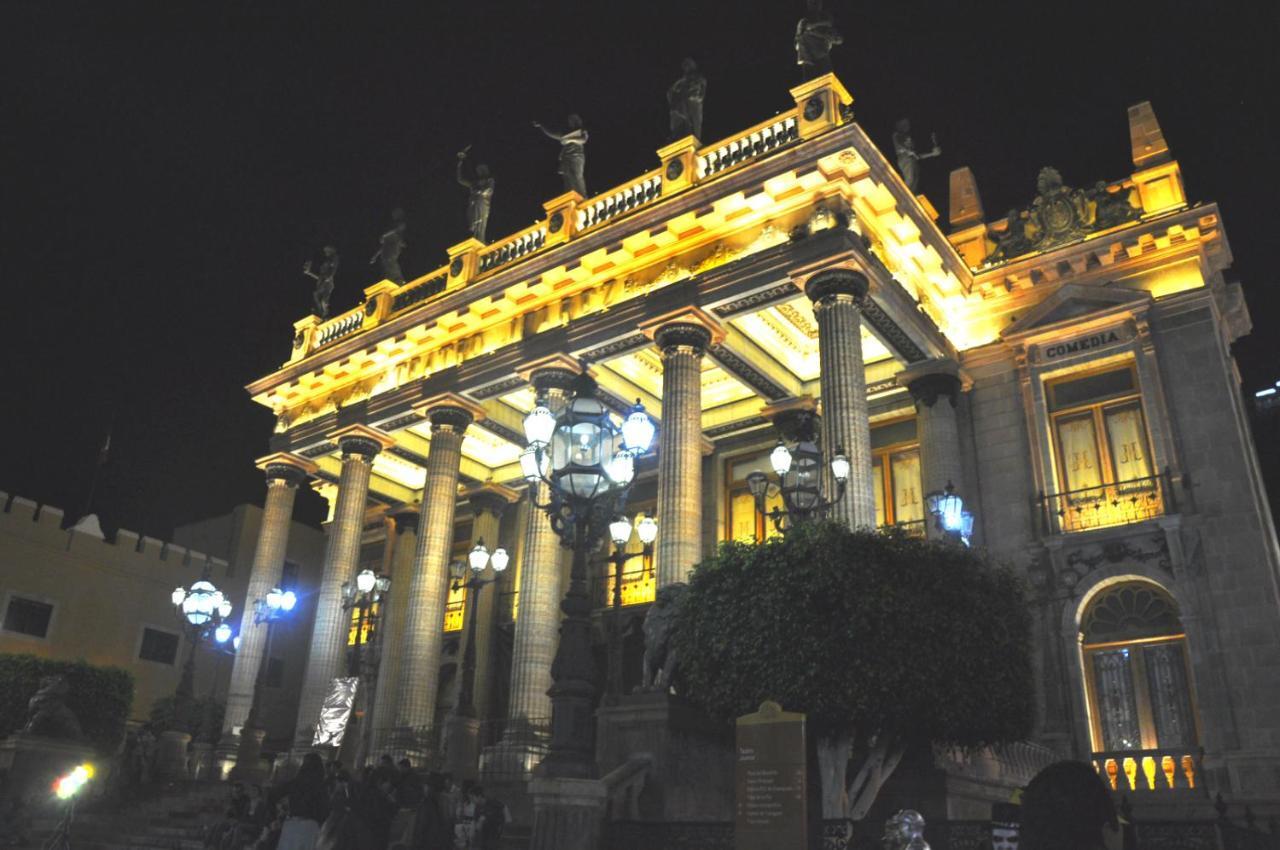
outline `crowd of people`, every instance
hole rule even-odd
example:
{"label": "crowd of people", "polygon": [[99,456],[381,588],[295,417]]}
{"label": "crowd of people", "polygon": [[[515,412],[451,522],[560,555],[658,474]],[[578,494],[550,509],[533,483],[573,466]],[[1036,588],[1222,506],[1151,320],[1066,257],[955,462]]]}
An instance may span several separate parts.
{"label": "crowd of people", "polygon": [[407,758],[397,763],[385,755],[375,767],[365,767],[357,776],[334,762],[326,766],[316,754],[308,754],[293,778],[268,788],[234,782],[225,816],[211,827],[205,841],[207,850],[492,850],[497,847],[511,815],[503,802],[487,796],[481,786],[468,780],[458,785],[450,774],[417,771]]}

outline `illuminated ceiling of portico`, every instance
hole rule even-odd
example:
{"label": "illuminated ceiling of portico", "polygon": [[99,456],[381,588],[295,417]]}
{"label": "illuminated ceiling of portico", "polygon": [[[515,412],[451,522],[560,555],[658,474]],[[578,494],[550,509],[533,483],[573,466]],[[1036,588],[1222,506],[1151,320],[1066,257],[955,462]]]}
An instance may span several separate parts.
{"label": "illuminated ceiling of portico", "polygon": [[[654,412],[661,417],[660,402],[662,395],[662,362],[660,353],[655,348],[645,348],[599,363],[602,383],[612,385],[610,372],[635,386],[654,399],[659,400],[659,410]],[[751,389],[735,378],[708,356],[700,361],[703,411],[750,398],[755,394]]]}
{"label": "illuminated ceiling of portico", "polygon": [[[461,445],[461,452],[464,457],[491,469],[511,464],[518,463],[521,447],[515,445],[485,429],[481,424],[467,429]],[[429,442],[431,435],[431,424],[424,421],[410,426],[405,430]]]}
{"label": "illuminated ceiling of portico", "polygon": [[374,473],[397,483],[412,490],[419,490],[423,488],[426,474],[424,468],[401,458],[392,453],[383,451],[379,453],[374,459],[372,468]]}
{"label": "illuminated ceiling of portico", "polygon": [[[730,324],[743,332],[798,379],[805,382],[818,380],[820,367],[817,323],[810,301],[803,296],[730,320]],[[862,330],[862,342],[864,363],[871,364],[891,357],[890,350],[863,325]]]}

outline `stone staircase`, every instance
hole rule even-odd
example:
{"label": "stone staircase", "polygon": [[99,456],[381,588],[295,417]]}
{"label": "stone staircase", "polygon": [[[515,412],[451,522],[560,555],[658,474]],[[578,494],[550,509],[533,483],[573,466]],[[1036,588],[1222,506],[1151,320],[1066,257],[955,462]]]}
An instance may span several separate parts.
{"label": "stone staircase", "polygon": [[[76,850],[202,850],[204,829],[219,819],[225,808],[230,788],[224,783],[202,782],[157,786],[148,798],[135,803],[113,804],[103,801],[92,801],[76,812],[71,834],[71,846]],[[58,823],[58,818],[37,818],[32,823],[24,850],[40,850],[54,833]]]}

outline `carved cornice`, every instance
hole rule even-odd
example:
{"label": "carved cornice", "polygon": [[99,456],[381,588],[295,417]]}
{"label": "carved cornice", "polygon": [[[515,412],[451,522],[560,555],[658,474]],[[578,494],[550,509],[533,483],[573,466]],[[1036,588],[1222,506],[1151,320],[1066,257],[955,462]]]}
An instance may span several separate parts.
{"label": "carved cornice", "polygon": [[714,308],[713,312],[720,318],[727,318],[780,301],[788,300],[798,295],[794,284],[788,282],[762,290],[750,294]]}
{"label": "carved cornice", "polygon": [[581,374],[560,366],[549,366],[533,370],[530,376],[530,381],[540,396],[553,389],[569,392],[575,380]]}
{"label": "carved cornice", "polygon": [[523,435],[514,430],[498,423],[492,419],[486,419],[478,426],[493,434],[517,446],[525,446],[525,439]]}
{"label": "carved cornice", "polygon": [[758,416],[709,428],[703,431],[704,436],[708,438],[716,438],[741,431],[764,426],[770,424],[768,420],[762,416]]}
{"label": "carved cornice", "polygon": [[860,303],[860,308],[863,318],[889,343],[890,347],[909,363],[914,363],[927,359],[927,355],[885,311],[871,298],[864,298]]}
{"label": "carved cornice", "polygon": [[726,370],[762,394],[772,402],[788,395],[787,390],[775,382],[764,373],[722,344],[710,346],[708,353]]}
{"label": "carved cornice", "polygon": [[582,359],[593,363],[597,363],[634,350],[645,347],[650,344],[649,337],[642,333],[636,333],[602,345],[582,353]]}
{"label": "carved cornice", "polygon": [[473,391],[471,394],[475,397],[481,399],[488,399],[520,388],[527,384],[525,380],[518,376],[511,377],[497,382]]}

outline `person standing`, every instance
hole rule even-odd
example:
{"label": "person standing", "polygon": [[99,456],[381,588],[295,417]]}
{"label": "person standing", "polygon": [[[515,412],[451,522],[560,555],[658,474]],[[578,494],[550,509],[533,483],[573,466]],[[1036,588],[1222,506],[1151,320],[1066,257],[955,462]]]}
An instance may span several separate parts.
{"label": "person standing", "polygon": [[314,850],[322,823],[327,819],[329,807],[326,785],[325,769],[319,755],[315,753],[306,753],[298,772],[293,779],[273,788],[269,798],[273,803],[282,799],[287,799],[289,813],[282,826],[277,850]]}

